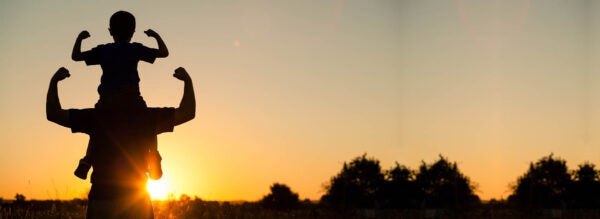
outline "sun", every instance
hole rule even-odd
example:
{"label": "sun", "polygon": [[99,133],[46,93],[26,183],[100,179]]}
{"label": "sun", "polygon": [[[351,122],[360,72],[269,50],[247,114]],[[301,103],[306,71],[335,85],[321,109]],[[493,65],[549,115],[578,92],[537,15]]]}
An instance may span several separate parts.
{"label": "sun", "polygon": [[152,200],[165,200],[167,199],[170,192],[170,188],[169,183],[167,183],[168,180],[164,177],[159,180],[148,180],[148,182],[146,188],[147,190],[150,194]]}

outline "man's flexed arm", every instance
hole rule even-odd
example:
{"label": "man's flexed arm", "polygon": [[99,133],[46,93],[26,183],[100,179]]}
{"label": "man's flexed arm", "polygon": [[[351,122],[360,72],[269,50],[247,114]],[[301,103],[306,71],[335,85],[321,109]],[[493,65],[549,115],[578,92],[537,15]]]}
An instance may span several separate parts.
{"label": "man's flexed arm", "polygon": [[175,111],[175,125],[181,124],[191,120],[195,117],[195,107],[196,109],[195,96],[192,81],[189,75],[185,69],[180,67],[175,70],[174,77],[184,82],[184,93],[179,107]]}
{"label": "man's flexed arm", "polygon": [[46,114],[48,120],[65,127],[70,127],[69,116],[68,110],[62,109],[58,95],[58,90],[57,86],[58,82],[70,76],[69,72],[66,68],[62,67],[52,76],[50,83],[47,95],[46,106]]}

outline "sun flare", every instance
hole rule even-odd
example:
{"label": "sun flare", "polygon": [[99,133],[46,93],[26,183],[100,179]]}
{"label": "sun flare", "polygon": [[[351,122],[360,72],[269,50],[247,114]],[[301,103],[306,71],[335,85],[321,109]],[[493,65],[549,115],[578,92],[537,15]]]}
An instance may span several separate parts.
{"label": "sun flare", "polygon": [[163,177],[162,179],[158,180],[148,180],[148,182],[146,188],[150,195],[152,200],[165,200],[167,199],[170,192],[170,187],[167,182],[167,180]]}

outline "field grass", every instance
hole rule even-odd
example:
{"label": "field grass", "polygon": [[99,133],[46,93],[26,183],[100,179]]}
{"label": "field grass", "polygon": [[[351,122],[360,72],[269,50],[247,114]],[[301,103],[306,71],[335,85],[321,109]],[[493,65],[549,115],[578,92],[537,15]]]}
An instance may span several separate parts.
{"label": "field grass", "polygon": [[[591,219],[600,218],[600,209],[592,210],[561,210],[555,209],[537,210],[529,212],[523,212],[485,204],[465,212],[459,212],[441,209],[397,210],[369,209],[346,211],[338,211],[324,208],[316,204],[306,202],[298,209],[286,211],[278,211],[265,209],[256,203],[236,203],[195,200],[154,201],[155,218],[208,218],[217,219],[240,218],[248,219],[311,218],[403,218],[409,219],[442,218],[488,218],[492,219],[515,218],[540,218]],[[73,200],[71,201],[43,201],[3,202],[0,206],[0,218],[85,218],[87,200]]]}

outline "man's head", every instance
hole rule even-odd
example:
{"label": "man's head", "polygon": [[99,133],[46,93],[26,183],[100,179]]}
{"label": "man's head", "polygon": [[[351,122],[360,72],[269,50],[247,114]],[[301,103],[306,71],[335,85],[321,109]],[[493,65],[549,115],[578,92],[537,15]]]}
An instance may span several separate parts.
{"label": "man's head", "polygon": [[111,16],[110,21],[109,29],[110,33],[115,41],[116,42],[129,42],[131,39],[135,30],[135,17],[131,13],[124,11],[118,11]]}

